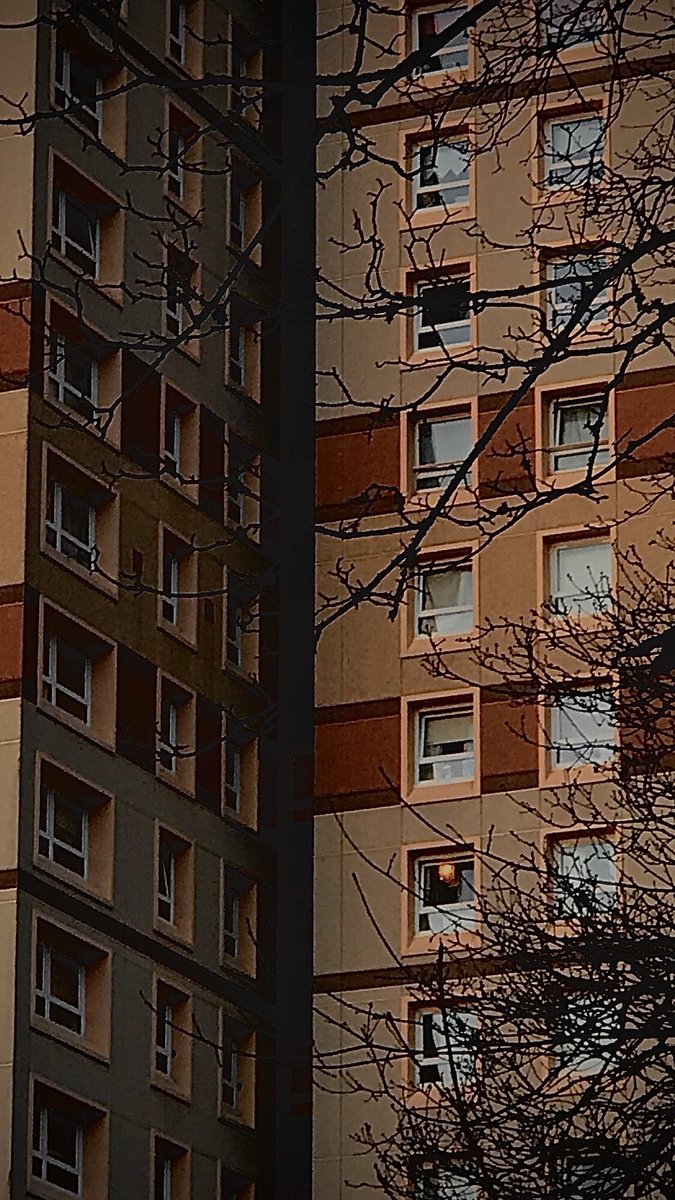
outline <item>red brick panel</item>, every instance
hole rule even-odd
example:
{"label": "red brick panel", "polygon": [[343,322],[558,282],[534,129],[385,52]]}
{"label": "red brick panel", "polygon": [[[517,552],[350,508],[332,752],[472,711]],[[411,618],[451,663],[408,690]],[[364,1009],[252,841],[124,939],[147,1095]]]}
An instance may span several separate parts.
{"label": "red brick panel", "polygon": [[483,689],[481,693],[481,721],[480,736],[481,758],[481,789],[484,793],[501,792],[537,787],[538,782],[538,748],[539,734],[537,720],[537,708],[534,702],[516,706],[503,698]]}
{"label": "red brick panel", "polygon": [[[504,421],[486,449],[479,457],[478,468],[479,489],[481,497],[504,495],[532,491],[532,479],[535,473],[535,434],[534,401],[528,396]],[[478,436],[482,436],[498,413],[501,405],[508,397],[490,397],[481,401],[478,423]]]}
{"label": "red brick panel", "polygon": [[[632,443],[641,439],[663,420],[675,415],[675,382],[666,382],[661,384],[618,391],[616,399],[616,436],[618,454],[630,448]],[[630,458],[619,464],[618,471],[619,477],[624,478],[667,467],[663,459],[669,460],[672,468],[675,451],[675,431],[671,428],[660,434],[650,438],[644,444],[630,450]]]}
{"label": "red brick panel", "polygon": [[361,511],[364,507],[363,497],[367,494],[373,498],[373,512],[391,511],[395,509],[399,486],[399,426],[397,421],[374,427],[355,428],[344,420],[320,424],[317,441],[317,505],[325,520],[340,516],[337,510],[342,508],[349,512]]}
{"label": "red brick panel", "polygon": [[28,298],[6,300],[0,306],[0,390],[8,390],[23,384],[29,373],[30,341],[30,302]]}
{"label": "red brick panel", "polygon": [[339,797],[348,794],[370,795],[375,792],[391,795],[391,788],[385,777],[389,778],[397,790],[400,786],[400,715],[370,716],[346,720],[326,721],[317,725],[316,735],[315,791],[317,796]]}
{"label": "red brick panel", "polygon": [[22,676],[23,609],[23,603],[5,603],[0,605],[0,684],[6,684],[21,680]]}

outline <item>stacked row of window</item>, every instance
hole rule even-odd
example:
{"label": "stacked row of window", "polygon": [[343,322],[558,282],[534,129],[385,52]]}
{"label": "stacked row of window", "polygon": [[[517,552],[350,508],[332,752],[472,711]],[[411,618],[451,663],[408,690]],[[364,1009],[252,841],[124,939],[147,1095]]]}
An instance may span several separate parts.
{"label": "stacked row of window", "polygon": [[[409,855],[407,862],[406,890],[409,900],[408,938],[428,938],[445,934],[470,933],[479,929],[480,921],[479,861],[472,846]],[[612,912],[619,902],[619,877],[617,845],[613,836],[605,832],[547,836],[545,853],[548,909],[551,920],[568,922]]]}
{"label": "stacked row of window", "polygon": [[184,791],[197,794],[197,798],[219,810],[222,802],[226,811],[237,814],[251,824],[256,820],[257,746],[255,734],[242,722],[224,715],[219,707],[167,676],[159,674],[152,664],[121,648],[47,604],[43,609],[39,706],[73,727],[107,745],[115,745],[118,753]]}
{"label": "stacked row of window", "polygon": [[[113,899],[114,831],[114,798],[53,763],[43,760],[40,767],[39,802],[36,825],[35,864],[72,886],[108,901]],[[165,936],[189,945],[193,942],[195,898],[194,844],[176,831],[159,824],[155,826],[153,911],[155,929]],[[257,884],[255,880],[244,870],[223,861],[221,869],[221,958],[224,963],[252,975],[256,973]]]}
{"label": "stacked row of window", "polygon": [[[47,1185],[50,1196],[59,1194],[103,1200],[108,1196],[108,1119],[104,1109],[41,1080],[34,1080],[33,1088],[32,1136],[29,1173],[33,1187]],[[149,1200],[191,1200],[192,1192],[190,1148],[158,1132],[152,1132],[150,1144],[150,1185],[146,1194]],[[214,1200],[254,1200],[254,1185],[221,1162],[218,1167],[218,1180]]]}

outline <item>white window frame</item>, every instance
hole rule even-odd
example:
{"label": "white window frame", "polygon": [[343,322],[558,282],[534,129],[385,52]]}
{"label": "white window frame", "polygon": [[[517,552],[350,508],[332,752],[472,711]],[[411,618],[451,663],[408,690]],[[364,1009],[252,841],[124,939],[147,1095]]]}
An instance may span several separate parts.
{"label": "white window frame", "polygon": [[[616,727],[614,723],[614,750],[610,750],[606,757],[598,758],[593,756],[593,744],[580,735],[576,740],[563,739],[561,727],[565,699],[575,701],[578,695],[595,694],[592,692],[580,692],[561,697],[552,705],[550,722],[551,734],[551,766],[556,769],[574,769],[586,766],[600,766],[611,761],[616,747]],[[611,694],[598,689],[596,693],[604,708],[614,717],[614,713]],[[576,747],[585,752],[574,761],[566,762],[564,756],[575,751]],[[574,714],[579,712],[582,716],[591,715],[586,709],[573,709],[572,722],[574,722]],[[602,751],[605,747],[605,742],[597,742],[597,750]]]}
{"label": "white window frame", "polygon": [[[167,190],[171,197],[180,203],[184,202],[185,186],[185,168],[184,164],[185,138],[179,131],[169,130],[168,137],[167,176]],[[172,155],[172,141],[175,137],[177,145],[176,155]]]}
{"label": "white window frame", "polygon": [[[544,157],[545,185],[548,190],[573,189],[584,185],[591,180],[604,162],[605,149],[602,117],[595,113],[553,118],[545,122],[544,133],[545,152]],[[553,147],[553,129],[557,126],[571,126],[591,121],[598,122],[600,130],[600,135],[595,145],[585,157],[556,159]],[[585,169],[587,174],[579,182],[571,183],[563,178],[561,182],[554,182],[556,172],[574,171],[582,173]]]}
{"label": "white window frame", "polygon": [[160,1163],[162,1174],[161,1184],[162,1190],[162,1200],[172,1200],[172,1187],[173,1161],[170,1155],[156,1149],[155,1152],[155,1163],[154,1168],[156,1173]]}
{"label": "white window frame", "polygon": [[[476,1066],[475,1054],[470,1055],[468,1050],[449,1045],[441,1009],[430,1006],[425,1006],[416,1010],[414,1014],[415,1029],[416,1081],[419,1088],[442,1087],[448,1088],[453,1086],[451,1063],[451,1055],[457,1081],[460,1085],[468,1083],[475,1072]],[[441,1046],[436,1056],[425,1056],[424,1051],[424,1028],[427,1018],[431,1018],[432,1027],[440,1031]],[[476,1013],[463,1009],[449,1010],[449,1020],[457,1016],[470,1032],[476,1030],[478,1026]],[[434,1081],[421,1081],[421,1070],[424,1066],[437,1069],[439,1079]],[[451,1035],[452,1031],[448,1025],[447,1033]]]}
{"label": "white window frame", "polygon": [[[163,770],[175,774],[177,767],[177,739],[178,717],[178,706],[174,701],[161,698],[160,703],[160,729],[159,748],[160,764]],[[168,742],[164,736],[163,721],[165,706],[168,718]],[[162,755],[171,760],[169,765],[162,761]]]}
{"label": "white window frame", "polygon": [[[36,1147],[34,1135],[33,1137],[31,1168],[32,1177],[48,1184],[52,1182],[48,1177],[50,1167],[55,1167],[59,1170],[71,1174],[76,1184],[76,1190],[60,1189],[65,1193],[81,1197],[83,1193],[83,1153],[84,1131],[82,1125],[56,1110],[41,1105],[38,1116],[38,1143]],[[50,1155],[48,1143],[48,1130],[50,1113],[61,1120],[69,1121],[73,1125],[76,1135],[76,1161],[74,1166]],[[41,1164],[41,1170],[39,1174],[34,1173],[36,1161]]]}
{"label": "white window frame", "polygon": [[[564,41],[560,43],[560,49],[566,49],[586,45],[592,45],[598,35],[589,35],[584,31],[581,36],[574,36],[580,32],[578,17],[585,6],[584,0],[579,0],[579,12],[571,14],[566,14],[561,18],[555,19],[553,13],[554,0],[543,0],[542,23],[545,40],[548,45],[557,44],[559,40],[559,32],[562,26],[565,25],[567,35]],[[602,21],[602,10],[600,6],[598,16]],[[575,20],[570,20],[571,16]]]}
{"label": "white window frame", "polygon": [[228,344],[229,382],[239,389],[246,391],[248,374],[247,367],[247,347],[246,343],[247,327],[234,310],[231,304],[229,325],[227,334]]}
{"label": "white window frame", "polygon": [[[225,1027],[223,1031],[221,1052],[222,1056],[221,1073],[221,1098],[223,1106],[234,1112],[238,1106],[238,1095],[242,1087],[242,1082],[239,1077],[239,1040],[234,1034],[229,1033]],[[231,1091],[232,1099],[226,1099],[225,1094],[226,1087]],[[229,1052],[226,1051],[226,1043],[229,1047]],[[229,1065],[226,1067],[229,1059]]]}
{"label": "white window frame", "polygon": [[[180,573],[180,561],[176,554],[163,548],[162,563],[162,618],[174,627],[178,625],[180,596],[179,595]],[[165,567],[167,558],[170,562],[170,592],[166,591]]]}
{"label": "white window frame", "polygon": [[[175,408],[167,404],[165,409],[164,424],[164,461],[169,470],[169,474],[175,477],[179,477],[181,470],[182,414]],[[171,436],[172,447],[170,443],[169,432]]]}
{"label": "white window frame", "polygon": [[600,407],[604,409],[603,424],[607,426],[607,435],[604,439],[599,435],[594,461],[595,465],[605,465],[609,460],[609,422],[608,403],[603,396],[590,396],[576,398],[553,400],[551,407],[551,417],[550,462],[552,472],[557,474],[562,471],[584,469],[575,466],[569,467],[563,465],[565,460],[588,451],[589,457],[595,447],[590,429],[588,441],[579,443],[563,443],[560,439],[560,416],[564,408]]}
{"label": "white window frame", "polygon": [[[232,812],[239,813],[241,808],[242,764],[242,746],[234,732],[234,723],[231,719],[227,719],[225,735],[225,767],[224,776],[225,806]],[[236,803],[230,805],[228,801],[228,797],[232,797]],[[232,774],[229,773],[230,757],[231,754]]]}
{"label": "white window frame", "polygon": [[[81,264],[75,260],[69,252],[69,248],[74,249],[77,253],[87,259],[90,266],[92,277],[97,278],[99,273],[100,265],[100,218],[98,213],[84,204],[71,194],[60,188],[56,188],[57,223],[52,225],[52,237],[59,240],[61,244],[54,247],[69,261],[73,263],[79,269],[83,269]],[[91,247],[84,247],[67,236],[66,229],[68,204],[80,210],[90,224],[93,235],[93,253]]]}
{"label": "white window frame", "polygon": [[[158,871],[157,902],[158,916],[169,924],[176,925],[176,875],[177,857],[175,849],[167,843],[160,843],[158,854]],[[165,916],[160,910],[162,904],[167,905],[169,912],[169,916]],[[168,865],[168,874],[166,869]]]}
{"label": "white window frame", "polygon": [[[100,134],[102,114],[102,92],[103,88],[101,76],[96,75],[96,85],[93,106],[85,103],[73,93],[71,85],[71,70],[72,54],[68,47],[58,44],[55,56],[55,101],[58,107],[72,107],[80,110],[95,123],[95,129],[91,130],[97,135]],[[57,94],[59,90],[63,93],[64,104],[60,106]],[[61,56],[62,74],[59,74],[59,60]],[[71,114],[77,119],[81,115],[76,111]],[[87,68],[86,63],[80,63]]]}
{"label": "white window frame", "polygon": [[[37,949],[36,977],[34,995],[34,1006],[37,1014],[38,1000],[42,1002],[45,1012],[38,1014],[50,1023],[81,1037],[85,1036],[86,1014],[86,970],[84,964],[54,950],[47,944],[40,942]],[[74,1007],[51,991],[51,975],[52,963],[60,961],[77,968],[77,1003]],[[79,1023],[79,1029],[73,1030],[53,1016],[55,1010],[61,1010],[75,1017]]]}
{"label": "white window frame", "polygon": [[[413,169],[413,184],[414,204],[416,211],[425,211],[437,209],[465,208],[470,203],[471,183],[469,151],[469,141],[467,137],[444,139],[438,138],[433,141],[418,144],[415,150]],[[463,179],[450,183],[422,184],[422,165],[423,153],[425,149],[435,149],[437,153],[441,148],[461,145],[466,147],[466,183]],[[441,193],[441,205],[420,205],[420,197],[434,193]],[[466,190],[466,198],[455,200],[442,194],[446,192],[452,193],[461,190]]]}
{"label": "white window frame", "polygon": [[[586,261],[593,264],[593,270],[605,270],[608,264],[606,257],[601,254],[578,254],[560,258],[550,259],[546,267],[546,303],[547,321],[552,333],[556,334],[568,324],[572,314],[579,302],[579,297],[562,305],[557,299],[558,286],[565,286],[569,283],[583,282],[583,275],[577,280],[568,276],[556,277],[557,269],[573,263]],[[586,311],[586,315],[575,327],[572,333],[583,332],[593,326],[605,324],[609,318],[610,297],[609,288],[605,287],[592,301]]]}
{"label": "white window frame", "polygon": [[[619,876],[618,853],[616,842],[608,833],[590,833],[551,838],[549,847],[550,891],[555,919],[563,921],[580,917],[580,910],[575,900],[575,886],[587,894],[593,889],[593,904],[587,908],[588,913],[612,912],[618,904]],[[605,858],[612,861],[614,876],[613,880],[598,878],[585,873],[587,859],[578,859],[576,879],[574,856],[580,843],[598,847],[611,847],[612,853]],[[561,888],[559,882],[564,879],[573,881],[572,886]]]}
{"label": "white window frame", "polygon": [[[552,544],[549,549],[550,583],[550,599],[553,610],[561,615],[571,616],[592,615],[607,611],[612,606],[611,544],[609,540],[581,540]],[[570,573],[565,573],[561,557],[568,549],[595,548],[601,546],[608,549],[609,555],[610,575],[601,574],[597,579],[594,578],[592,568],[588,565],[584,567],[584,572],[587,577],[585,584],[580,580],[574,580]],[[606,580],[607,586],[606,591],[601,590],[601,584]],[[580,586],[582,590],[574,592],[570,589],[574,586]]]}
{"label": "white window frame", "polygon": [[[415,480],[415,491],[439,490],[438,484],[426,482],[425,477],[436,476],[452,477],[456,472],[464,459],[460,459],[446,462],[422,463],[420,452],[420,427],[424,424],[446,424],[463,421],[468,424],[471,431],[471,439],[473,443],[473,424],[471,415],[465,412],[457,412],[446,415],[420,419],[414,423],[414,464],[413,469]],[[468,481],[465,476],[464,485]],[[447,485],[441,484],[441,488]]]}
{"label": "white window frame", "polygon": [[[446,786],[456,783],[462,783],[475,778],[476,758],[476,737],[474,712],[471,703],[446,709],[436,709],[422,710],[416,714],[417,733],[416,742],[415,786]],[[472,730],[472,749],[470,753],[439,755],[424,755],[426,722],[432,720],[467,716],[471,718]],[[421,770],[424,765],[436,766],[443,763],[469,763],[471,768],[469,773],[463,773],[444,780],[434,778],[427,780],[421,778]]]}
{"label": "white window frame", "polygon": [[[90,657],[68,643],[61,641],[52,633],[48,638],[48,661],[43,664],[43,684],[48,690],[47,703],[71,716],[58,702],[58,692],[63,693],[85,708],[87,714],[82,723],[90,727],[92,716],[92,683],[93,665]],[[75,693],[58,681],[57,673],[58,651],[60,645],[62,653],[81,655],[85,663],[84,682],[84,694]]]}
{"label": "white window frame", "polygon": [[[59,804],[76,812],[82,817],[82,850],[60,840],[55,833],[55,816],[57,792],[53,789],[45,787],[42,793],[45,803],[45,829],[40,818],[38,834],[38,845],[40,856],[44,858],[65,870],[70,869],[56,861],[54,852],[57,848],[62,849],[69,855],[81,860],[83,867],[83,872],[81,876],[76,872],[70,872],[77,877],[86,880],[88,875],[89,855],[89,815],[87,809],[71,801],[59,793],[58,798]],[[43,839],[47,845],[47,854],[43,853],[39,846]]]}
{"label": "white window frame", "polygon": [[[239,955],[241,936],[241,894],[244,889],[238,888],[231,883],[232,869],[225,863],[224,868],[223,891],[223,940],[224,952],[229,958],[237,959]],[[225,939],[231,939],[233,946],[232,952],[225,948]]]}
{"label": "white window frame", "polygon": [[[414,316],[414,353],[426,355],[441,350],[449,350],[472,345],[472,313],[470,302],[468,317],[458,320],[423,326],[423,291],[434,290],[434,284],[429,282],[416,284],[416,306]],[[437,281],[439,288],[454,283],[467,283],[469,293],[471,290],[471,277],[469,272],[465,274],[459,274]],[[440,343],[425,347],[420,344],[421,337],[428,331],[440,339]],[[450,335],[447,341],[445,337],[446,332]]]}
{"label": "white window frame", "polygon": [[[98,410],[98,362],[83,352],[58,333],[51,336],[51,340],[56,349],[54,355],[50,354],[48,375],[54,387],[56,402],[72,410],[79,411],[77,401],[73,402],[67,399],[69,394],[77,398],[92,409],[94,416]],[[67,379],[66,367],[69,355],[74,355],[84,361],[91,369],[91,394],[86,394],[76,390]]]}
{"label": "white window frame", "polygon": [[[453,51],[466,57],[466,61],[452,66],[445,67],[439,61],[438,64],[430,62],[420,67],[416,73],[422,76],[429,74],[444,73],[467,69],[470,62],[470,41],[469,32],[467,29],[463,35],[465,40]],[[458,15],[467,10],[468,4],[459,4],[453,5],[430,5],[414,11],[412,27],[412,42],[413,52],[420,49],[419,25],[419,18],[429,14],[448,12],[452,12]],[[438,59],[453,52],[452,41],[433,54],[432,59]]]}
{"label": "white window frame", "polygon": [[[158,998],[156,1002],[155,1023],[155,1070],[170,1079],[173,1075],[174,1050],[173,1045],[173,1006],[167,1001]],[[164,1019],[160,1024],[160,1008],[164,1013]],[[164,1060],[165,1066],[159,1066],[160,1058]],[[160,1039],[160,1033],[163,1038],[163,1043]]]}
{"label": "white window frame", "polygon": [[[415,936],[429,937],[438,934],[464,932],[474,930],[477,924],[476,891],[475,883],[476,873],[476,858],[470,851],[457,851],[420,858],[415,865]],[[424,897],[424,876],[426,869],[446,863],[453,862],[460,866],[470,861],[474,877],[473,899],[445,905],[426,905]],[[430,929],[420,928],[422,916],[426,918]]]}
{"label": "white window frame", "polygon": [[[169,12],[168,16],[169,22],[168,37],[169,57],[180,64],[185,65],[187,54],[187,3],[183,0],[169,0]],[[172,30],[172,18],[175,10],[178,16],[178,30]]]}
{"label": "white window frame", "polygon": [[[450,562],[421,565],[417,577],[415,591],[415,637],[449,637],[466,633],[474,627],[473,571],[471,564],[461,564]],[[448,573],[452,571],[459,571],[469,576],[471,587],[471,604],[462,606],[439,608],[424,608],[424,578],[429,575]],[[421,627],[423,621],[440,616],[466,617],[466,623],[450,632],[443,633],[436,630],[430,633],[424,631]]]}
{"label": "white window frame", "polygon": [[236,250],[242,251],[246,243],[246,198],[247,192],[238,176],[237,164],[232,162],[230,170],[229,201],[229,237],[230,243]]}
{"label": "white window frame", "polygon": [[[90,572],[93,571],[96,548],[96,508],[89,501],[73,492],[70,494],[88,506],[88,542],[84,543],[72,533],[65,529],[63,523],[63,496],[64,488],[58,480],[49,477],[47,483],[48,489],[52,489],[53,497],[53,517],[51,521],[47,515],[45,522],[46,531],[51,531],[54,537],[55,544],[52,548],[68,560],[76,562]],[[89,564],[80,563],[78,559],[64,547],[64,542],[71,543],[75,550],[81,552],[89,557]]]}

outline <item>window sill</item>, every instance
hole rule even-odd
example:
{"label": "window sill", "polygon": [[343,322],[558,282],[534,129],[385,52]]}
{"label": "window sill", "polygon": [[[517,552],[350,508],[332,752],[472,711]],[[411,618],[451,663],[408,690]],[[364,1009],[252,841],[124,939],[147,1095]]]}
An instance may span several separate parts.
{"label": "window sill", "polygon": [[218,1120],[224,1124],[231,1124],[240,1129],[245,1129],[253,1132],[255,1125],[255,1121],[253,1117],[235,1110],[227,1108],[221,1103],[219,1107]]}
{"label": "window sill", "polygon": [[[438,503],[445,489],[434,489],[422,490],[408,493],[405,498],[404,512],[426,513]],[[471,504],[476,501],[471,487],[460,485],[452,494],[448,500],[448,504]]]}
{"label": "window sill", "polygon": [[458,634],[430,635],[418,636],[411,639],[401,653],[401,658],[424,658],[437,653],[450,653],[468,649],[471,642],[477,632],[475,626]]}
{"label": "window sill", "polygon": [[[156,766],[156,777],[158,781],[169,787],[178,794],[192,796],[194,795],[194,769],[191,773],[191,778],[187,779],[181,778],[178,772],[171,772],[167,770],[157,761]],[[194,759],[184,761],[195,763]]]}
{"label": "window sill", "polygon": [[194,953],[193,939],[191,935],[187,936],[183,934],[173,925],[159,917],[155,916],[153,923],[153,928],[154,932],[166,940],[179,946],[190,953]]}
{"label": "window sill", "polygon": [[481,941],[480,933],[476,930],[467,930],[454,933],[424,934],[415,934],[403,949],[403,956],[427,956],[438,953],[439,946],[443,946],[444,950],[451,952],[478,948]]}
{"label": "window sill", "polygon": [[613,773],[611,760],[606,763],[594,765],[590,764],[577,766],[578,767],[540,769],[540,788],[558,788],[572,785],[589,784],[595,783],[600,784],[610,782]]}
{"label": "window sill", "polygon": [[[475,214],[472,204],[445,207],[439,206],[423,208],[415,208],[411,213],[410,222],[413,227],[424,227],[437,226],[440,233],[447,225],[458,223],[473,218]],[[403,227],[401,231],[404,235],[407,229]]]}
{"label": "window sill", "polygon": [[[191,635],[184,634],[175,626],[160,617],[157,623],[158,627],[167,637],[193,651],[197,651],[197,634]],[[197,597],[195,597],[193,602],[197,604]]]}
{"label": "window sill", "polygon": [[72,275],[76,276],[79,285],[87,285],[104,299],[107,300],[120,310],[124,308],[124,295],[120,284],[103,283],[97,276],[85,274],[79,266],[62,253],[54,249],[50,242],[49,247],[49,255],[52,261],[62,266]]}
{"label": "window sill", "polygon": [[434,802],[452,801],[463,799],[472,799],[480,795],[480,784],[479,779],[467,779],[452,783],[417,783],[409,789],[405,798],[407,803],[413,806]]}
{"label": "window sill", "polygon": [[187,1105],[191,1104],[191,1087],[183,1088],[178,1085],[154,1070],[151,1073],[151,1087],[164,1095],[168,1095],[177,1100],[181,1103]]}
{"label": "window sill", "polygon": [[469,341],[446,346],[441,348],[419,349],[410,350],[407,360],[407,365],[419,369],[425,366],[434,366],[457,357],[467,357],[475,352],[475,337]]}
{"label": "window sill", "polygon": [[113,908],[113,900],[110,894],[100,891],[57,863],[53,863],[39,855],[35,853],[33,861],[35,869],[46,876],[57,880],[71,889],[111,909]]}
{"label": "window sill", "polygon": [[85,568],[47,544],[43,540],[41,551],[44,556],[76,576],[99,592],[116,601],[119,599],[119,586],[97,571],[91,572]]}
{"label": "window sill", "polygon": [[60,1045],[67,1045],[86,1057],[105,1064],[110,1063],[110,1053],[103,1051],[84,1038],[79,1037],[73,1033],[38,1016],[32,1011],[30,1021],[31,1027],[37,1032],[46,1036]]}
{"label": "window sill", "polygon": [[[46,388],[43,400],[46,407],[59,415],[59,423],[54,429],[73,427],[91,434],[101,445],[119,451],[119,435],[115,428],[115,409],[99,409],[100,419],[89,420],[74,409],[50,396]],[[101,427],[107,425],[107,432],[103,431]]]}
{"label": "window sill", "polygon": [[108,750],[113,751],[115,747],[114,733],[110,736],[104,736],[96,732],[89,726],[58,707],[51,704],[39,697],[36,707],[39,711],[55,720],[60,724],[65,726],[94,743]]}

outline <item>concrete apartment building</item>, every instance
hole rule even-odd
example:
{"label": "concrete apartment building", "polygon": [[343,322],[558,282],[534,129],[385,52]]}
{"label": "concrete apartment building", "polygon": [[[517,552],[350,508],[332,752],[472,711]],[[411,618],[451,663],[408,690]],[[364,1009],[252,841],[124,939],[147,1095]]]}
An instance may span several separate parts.
{"label": "concrete apartment building", "polygon": [[[537,702],[513,715],[507,700],[481,684],[460,641],[487,618],[518,619],[563,592],[573,563],[615,579],[616,552],[634,542],[643,548],[664,519],[663,505],[623,525],[615,522],[637,505],[635,483],[647,478],[657,455],[672,449],[672,438],[662,438],[610,477],[597,504],[575,495],[532,513],[470,562],[464,556],[478,538],[453,520],[438,519],[424,542],[418,566],[420,583],[392,622],[385,605],[364,603],[327,629],[319,646],[317,688],[315,861],[316,1003],[330,1021],[317,1020],[317,1037],[329,1063],[357,1063],[361,1044],[348,1030],[364,1021],[369,1006],[407,1018],[413,1002],[401,979],[407,969],[433,962],[445,928],[448,952],[479,932],[451,919],[482,885],[476,855],[493,829],[491,852],[498,860],[518,861],[523,840],[555,854],[554,829],[524,813],[542,808],[544,790],[564,781],[564,755],[539,749]],[[417,77],[417,104],[410,90],[354,117],[355,127],[371,140],[374,161],[339,175],[318,202],[323,274],[350,296],[360,296],[371,251],[379,256],[371,284],[404,296],[440,277],[484,288],[526,287],[532,280],[532,259],[518,247],[539,197],[531,154],[537,129],[545,140],[555,119],[592,116],[603,107],[604,85],[600,52],[574,39],[560,57],[580,83],[573,95],[561,73],[551,75],[549,94],[533,98],[518,120],[519,131],[500,147],[500,172],[491,153],[457,167],[461,154],[428,184],[446,203],[430,251],[426,238],[440,213],[424,196],[424,178],[403,177],[392,163],[414,168],[420,148],[434,137],[450,147],[471,136],[474,114],[458,101],[419,102],[424,86],[441,88],[444,72],[472,79],[472,42],[466,37]],[[325,376],[319,387],[318,520],[337,529],[362,513],[364,492],[373,487],[360,538],[342,543],[319,537],[318,589],[323,597],[337,594],[335,559],[354,565],[353,580],[368,580],[401,549],[401,536],[381,530],[400,525],[397,494],[411,518],[427,508],[509,393],[485,377],[452,372],[435,388],[450,342],[424,329],[443,322],[441,296],[436,318],[342,319],[323,327],[319,341],[319,368],[336,369],[355,402],[351,406]],[[541,479],[573,479],[588,457],[589,435],[579,431],[619,360],[596,353],[587,364],[578,356],[551,368],[500,433],[494,455],[482,454],[470,479],[485,506],[493,495],[528,491],[527,473],[506,447],[527,443]],[[315,1099],[315,1196],[345,1197],[366,1180],[362,1195],[378,1195],[369,1158],[353,1137],[366,1123],[388,1130],[372,1072],[373,1094],[325,1080]],[[672,410],[672,371],[657,352],[647,355],[611,395],[599,452],[654,425]],[[373,40],[362,69],[378,70],[440,30],[461,6],[413,3],[373,17]],[[487,309],[478,316],[455,312],[447,321],[465,325],[454,340],[467,359],[477,345],[498,347],[505,333],[504,309]],[[637,87],[604,149],[605,161],[618,161],[639,121],[641,94]],[[476,686],[455,685],[425,669],[431,633],[446,660]],[[551,255],[566,239],[564,198],[540,236]],[[326,39],[323,69],[350,64],[355,40],[346,33],[343,48]],[[348,19],[347,5],[325,3],[321,14],[327,30]],[[343,141],[338,134],[323,149],[325,168],[335,161]],[[376,237],[368,243],[370,205],[380,192]],[[466,491],[452,513],[470,521],[472,498]],[[358,244],[353,213],[363,219],[364,244],[347,254],[342,246]],[[432,882],[446,863],[452,887]],[[401,1084],[416,1069],[402,1055]],[[432,1181],[410,1196],[438,1196]],[[530,741],[512,730],[523,719]],[[375,414],[378,397],[387,397],[386,410]],[[472,233],[476,224],[496,246]]]}
{"label": "concrete apartment building", "polygon": [[[3,6],[3,217],[0,235],[0,753],[3,802],[0,820],[0,1196],[248,1200],[308,1194],[309,1099],[303,1061],[309,1040],[310,822],[293,819],[307,805],[312,711],[311,412],[297,403],[313,379],[312,324],[296,306],[292,326],[285,313],[313,262],[313,190],[291,195],[273,168],[279,154],[289,157],[294,188],[311,158],[294,164],[298,135],[311,116],[312,7],[241,0],[123,0],[118,23],[108,2],[70,7],[14,0]],[[282,102],[252,115],[236,86],[190,87],[203,72],[282,79],[292,58],[294,75]],[[185,340],[191,284],[209,298],[230,271],[236,296],[226,323],[219,313],[200,339]],[[281,213],[263,247],[236,268],[248,240],[275,206]],[[17,128],[14,97],[37,119]],[[195,148],[185,167],[175,157],[189,141]],[[179,228],[189,228],[189,254]]]}

